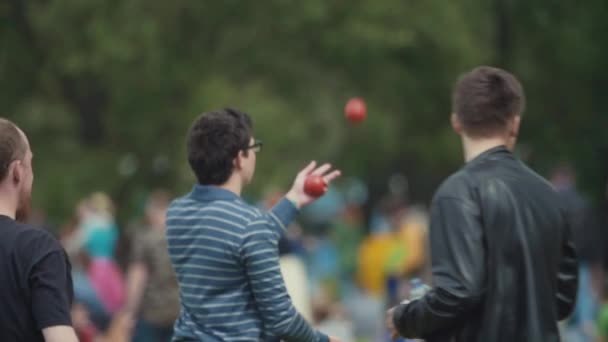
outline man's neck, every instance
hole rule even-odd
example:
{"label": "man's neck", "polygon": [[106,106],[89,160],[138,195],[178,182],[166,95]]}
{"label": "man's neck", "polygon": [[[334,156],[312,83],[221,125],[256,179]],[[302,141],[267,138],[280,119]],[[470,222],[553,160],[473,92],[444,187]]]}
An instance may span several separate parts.
{"label": "man's neck", "polygon": [[242,188],[242,180],[238,179],[234,174],[227,182],[219,186],[219,187],[223,189],[234,193],[239,196],[241,196]]}
{"label": "man's neck", "polygon": [[462,138],[464,151],[465,161],[466,163],[474,159],[481,154],[486,151],[499,146],[508,146],[506,139],[499,137],[494,138],[472,139],[468,137],[464,136]]}
{"label": "man's neck", "polygon": [[13,219],[14,220],[16,216],[16,205],[15,205],[9,202],[12,202],[10,201],[5,200],[6,196],[1,193],[0,194],[0,215],[9,217]]}

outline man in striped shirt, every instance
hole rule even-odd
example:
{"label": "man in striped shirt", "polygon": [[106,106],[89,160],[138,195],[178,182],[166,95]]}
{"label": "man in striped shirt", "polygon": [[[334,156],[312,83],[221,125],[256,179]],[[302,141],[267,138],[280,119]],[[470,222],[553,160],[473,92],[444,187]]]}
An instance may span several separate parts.
{"label": "man in striped shirt", "polygon": [[167,216],[167,238],[170,257],[180,285],[181,313],[175,324],[173,341],[269,341],[281,339],[285,341],[337,341],[311,328],[294,307],[287,293],[279,266],[278,241],[285,228],[294,218],[299,208],[315,200],[303,191],[304,179],[311,174],[323,175],[327,184],[340,175],[339,171],[330,171],[331,167],[327,164],[317,168],[314,161],[299,173],[291,190],[271,211],[264,213],[244,202],[240,196],[242,188],[252,180],[261,143],[253,139],[251,120],[247,114],[230,109],[205,113],[194,122],[188,134],[188,160],[198,182],[189,194],[177,199],[171,204]]}

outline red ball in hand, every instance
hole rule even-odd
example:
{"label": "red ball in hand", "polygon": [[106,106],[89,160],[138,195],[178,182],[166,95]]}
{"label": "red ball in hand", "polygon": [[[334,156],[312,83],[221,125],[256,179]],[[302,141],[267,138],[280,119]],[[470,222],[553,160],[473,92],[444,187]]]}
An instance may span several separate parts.
{"label": "red ball in hand", "polygon": [[314,197],[319,197],[323,195],[327,190],[327,184],[322,176],[316,175],[311,175],[306,178],[304,185],[304,190],[307,195]]}
{"label": "red ball in hand", "polygon": [[357,97],[355,98],[351,98],[347,103],[345,107],[345,115],[348,120],[354,123],[360,122],[366,119],[367,115],[366,105],[363,99]]}

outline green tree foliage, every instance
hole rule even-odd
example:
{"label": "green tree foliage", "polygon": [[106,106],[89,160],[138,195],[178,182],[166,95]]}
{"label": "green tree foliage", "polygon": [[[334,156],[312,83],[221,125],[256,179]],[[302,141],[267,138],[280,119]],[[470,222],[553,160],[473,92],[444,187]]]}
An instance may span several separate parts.
{"label": "green tree foliage", "polygon": [[[132,213],[147,190],[160,186],[182,193],[193,183],[185,158],[184,135],[191,121],[203,111],[229,106],[245,110],[254,116],[256,135],[267,143],[259,160],[258,177],[252,193],[262,193],[267,184],[286,186],[295,171],[309,159],[329,160],[340,166],[346,174],[361,177],[381,191],[389,174],[399,171],[409,176],[414,198],[427,201],[440,180],[460,165],[460,145],[449,129],[450,89],[458,74],[480,63],[506,66],[522,78],[529,97],[523,136],[524,148],[533,164],[544,172],[559,160],[573,160],[579,167],[588,189],[595,192],[606,173],[607,121],[603,96],[608,74],[603,65],[608,53],[606,13],[606,2],[595,0],[577,4],[512,1],[405,1],[389,0],[321,1],[240,1],[58,0],[40,1],[8,0],[0,4],[0,62],[2,114],[18,122],[30,136],[35,154],[36,180],[35,200],[57,220],[64,219],[80,196],[99,189],[109,191],[126,211]],[[362,96],[368,103],[369,118],[363,125],[351,126],[343,119],[343,105],[351,96]]]}

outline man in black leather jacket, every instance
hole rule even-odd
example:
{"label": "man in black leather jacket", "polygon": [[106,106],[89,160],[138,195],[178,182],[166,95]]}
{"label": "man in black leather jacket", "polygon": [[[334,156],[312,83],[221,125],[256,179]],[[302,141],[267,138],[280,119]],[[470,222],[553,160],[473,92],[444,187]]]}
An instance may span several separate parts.
{"label": "man in black leather jacket", "polygon": [[467,164],[441,185],[432,202],[430,235],[433,283],[433,288],[422,297],[400,305],[387,312],[387,325],[394,334],[410,338],[422,338],[428,341],[502,341],[506,342],[535,341],[542,342],[559,341],[558,321],[567,317],[574,307],[577,285],[577,263],[570,231],[557,194],[549,183],[511,154],[518,135],[521,115],[524,105],[523,89],[514,76],[503,70],[487,67],[479,67],[459,78],[453,93],[452,127],[461,135]]}

